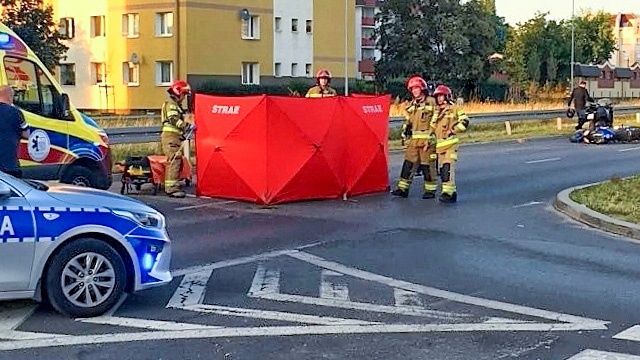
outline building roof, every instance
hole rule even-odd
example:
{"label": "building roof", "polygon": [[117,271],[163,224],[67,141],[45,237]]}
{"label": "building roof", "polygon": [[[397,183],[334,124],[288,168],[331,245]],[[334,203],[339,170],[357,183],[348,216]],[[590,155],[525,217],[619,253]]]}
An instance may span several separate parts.
{"label": "building roof", "polygon": [[614,74],[616,78],[631,78],[633,75],[632,71],[628,68],[615,68],[614,70]]}
{"label": "building roof", "polygon": [[574,64],[574,74],[575,76],[586,77],[591,77],[598,78],[600,75],[600,71],[598,67],[594,65],[593,65]]}

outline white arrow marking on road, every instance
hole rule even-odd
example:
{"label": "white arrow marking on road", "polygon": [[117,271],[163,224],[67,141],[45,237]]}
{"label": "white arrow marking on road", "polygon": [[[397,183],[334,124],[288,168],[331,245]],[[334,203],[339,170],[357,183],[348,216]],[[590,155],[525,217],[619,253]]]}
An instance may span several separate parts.
{"label": "white arrow marking on road", "polygon": [[625,152],[637,150],[640,150],[640,147],[631,147],[633,148],[628,148],[617,150],[620,152]]}
{"label": "white arrow marking on road", "polygon": [[289,256],[323,268],[328,269],[351,276],[418,293],[430,296],[442,298],[457,302],[479,306],[492,309],[499,310],[557,321],[569,323],[576,325],[583,326],[585,330],[606,330],[609,322],[555,312],[480,298],[407,282],[349,267],[335,262],[329,261],[314,255],[300,251],[288,254]]}
{"label": "white arrow marking on road", "polygon": [[205,313],[212,313],[220,315],[233,316],[252,318],[283,321],[294,322],[318,325],[360,325],[381,324],[378,322],[371,322],[352,319],[335,318],[324,316],[317,316],[302,314],[274,311],[230,307],[203,304],[199,305],[189,306],[182,309]]}
{"label": "white arrow marking on road", "polygon": [[619,333],[612,337],[615,339],[627,340],[636,341],[640,341],[640,325],[636,325]]}
{"label": "white arrow marking on road", "polygon": [[560,158],[546,158],[548,159],[544,159],[528,161],[527,160],[526,164],[532,164],[548,162],[558,161],[562,159]]}
{"label": "white arrow marking on road", "polygon": [[531,201],[531,202],[514,206],[514,208],[517,208],[528,207],[536,205],[543,204],[543,202],[535,201]]}
{"label": "white arrow marking on road", "polygon": [[618,353],[608,352],[588,349],[583,351],[578,354],[573,356],[566,360],[640,360],[640,356]]}
{"label": "white arrow marking on road", "polygon": [[76,321],[93,324],[118,326],[154,330],[174,331],[183,330],[212,329],[223,328],[219,326],[212,326],[166,321],[151,320],[125,317],[101,316],[100,317],[76,319]]}
{"label": "white arrow marking on road", "polygon": [[532,323],[497,324],[487,323],[470,323],[468,324],[408,324],[336,325],[328,326],[324,325],[253,327],[239,327],[231,328],[173,331],[159,331],[94,335],[51,337],[45,339],[16,341],[0,341],[0,349],[5,351],[25,349],[62,346],[85,345],[141,341],[147,341],[212,338],[292,336],[297,335],[329,335],[352,334],[414,333],[449,332],[506,331],[524,331],[537,332],[560,331],[575,331],[584,330],[583,324],[567,323],[554,324]]}
{"label": "white arrow marking on road", "polygon": [[258,294],[279,293],[279,286],[280,272],[277,270],[267,270],[264,265],[260,264],[257,269],[248,294]]}
{"label": "white arrow marking on road", "polygon": [[176,308],[199,304],[201,303],[204,297],[207,284],[214,270],[210,268],[198,272],[185,275],[180,285],[166,306],[168,308]]}
{"label": "white arrow marking on road", "polygon": [[420,294],[402,289],[394,288],[395,306],[400,307],[423,307],[423,301]]}
{"label": "white arrow marking on road", "polygon": [[349,294],[349,290],[346,284],[339,283],[335,283],[333,279],[334,278],[342,276],[343,274],[328,270],[322,270],[321,275],[321,281],[319,290],[321,298],[328,299],[332,299],[346,301],[350,301]]}
{"label": "white arrow marking on road", "polygon": [[204,265],[200,265],[172,271],[172,276],[177,277],[193,273],[196,273],[211,269],[212,270],[250,263],[286,255],[297,250],[278,250],[280,251],[275,251],[257,255],[222,261]]}
{"label": "white arrow marking on road", "polygon": [[0,331],[8,331],[13,330],[22,324],[36,309],[37,305],[31,302],[8,302],[0,305]]}

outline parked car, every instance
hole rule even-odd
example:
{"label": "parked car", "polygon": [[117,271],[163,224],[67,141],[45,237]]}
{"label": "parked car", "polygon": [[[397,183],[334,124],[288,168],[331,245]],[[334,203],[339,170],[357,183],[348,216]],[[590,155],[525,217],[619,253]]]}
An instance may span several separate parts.
{"label": "parked car", "polygon": [[67,185],[48,185],[34,180],[21,180],[0,172],[0,300],[31,298],[42,301],[47,301],[59,312],[75,317],[88,317],[100,315],[112,308],[121,298],[125,292],[132,292],[169,283],[172,279],[170,271],[171,245],[165,226],[165,218],[160,212],[137,200],[98,189]]}

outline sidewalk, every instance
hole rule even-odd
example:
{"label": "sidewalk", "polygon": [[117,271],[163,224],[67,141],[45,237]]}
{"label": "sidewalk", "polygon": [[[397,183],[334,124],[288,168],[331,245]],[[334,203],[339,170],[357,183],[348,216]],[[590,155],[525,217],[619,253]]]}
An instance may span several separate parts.
{"label": "sidewalk", "polygon": [[569,194],[575,190],[591,186],[597,184],[587,184],[563,190],[558,194],[554,203],[554,208],[559,211],[576,220],[595,228],[620,235],[640,241],[640,225],[616,219],[592,210],[582,204],[577,203],[570,199]]}

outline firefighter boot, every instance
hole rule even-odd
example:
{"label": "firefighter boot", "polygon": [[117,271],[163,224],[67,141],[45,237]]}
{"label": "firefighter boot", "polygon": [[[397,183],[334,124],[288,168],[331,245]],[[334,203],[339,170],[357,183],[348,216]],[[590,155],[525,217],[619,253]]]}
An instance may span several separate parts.
{"label": "firefighter boot", "polygon": [[404,190],[399,188],[395,190],[390,193],[394,196],[403,197],[403,198],[407,198],[409,194],[407,190]]}
{"label": "firefighter boot", "polygon": [[400,178],[398,182],[397,187],[392,193],[392,195],[407,198],[409,194],[409,189],[412,181],[413,175],[413,171],[414,163],[407,160],[405,160],[402,167]]}
{"label": "firefighter boot", "polygon": [[447,193],[442,193],[439,199],[439,201],[440,201],[444,203],[455,203],[457,200],[457,193],[455,192],[454,191],[451,195]]}
{"label": "firefighter boot", "polygon": [[421,199],[434,199],[436,196],[437,184],[436,180],[437,174],[436,162],[432,162],[429,164],[421,164],[419,168],[424,175],[424,192]]}

